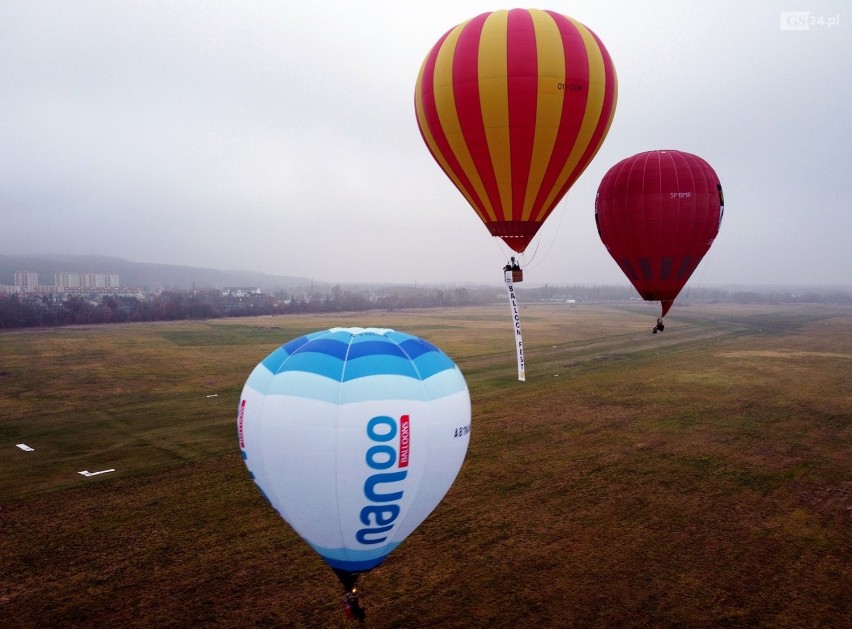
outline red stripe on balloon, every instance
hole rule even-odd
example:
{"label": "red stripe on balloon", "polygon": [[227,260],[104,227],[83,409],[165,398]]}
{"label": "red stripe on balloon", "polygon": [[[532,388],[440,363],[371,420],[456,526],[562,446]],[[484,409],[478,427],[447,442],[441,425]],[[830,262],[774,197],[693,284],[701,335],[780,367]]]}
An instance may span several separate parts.
{"label": "red stripe on balloon", "polygon": [[[454,93],[455,106],[463,136],[475,168],[481,180],[489,201],[497,217],[502,217],[502,208],[493,165],[485,131],[481,106],[478,61],[482,31],[485,21],[490,14],[485,13],[472,19],[465,27],[459,37],[453,57],[452,78]],[[482,215],[487,217],[491,214],[481,207]]]}
{"label": "red stripe on balloon", "polygon": [[604,99],[595,129],[590,142],[564,188],[565,192],[573,185],[594,157],[603,142],[613,116],[617,91],[615,70],[611,58],[599,38],[590,30],[589,32],[595,41],[603,59],[605,71],[605,88]]}
{"label": "red stripe on balloon", "polygon": [[513,9],[508,13],[507,38],[507,62],[509,117],[510,131],[512,191],[512,220],[521,220],[531,164],[535,133],[538,90],[538,67],[535,34],[532,18],[529,12],[523,9]]}
{"label": "red stripe on balloon", "polygon": [[[561,119],[553,151],[530,215],[530,220],[543,221],[565,194],[575,178],[569,177],[568,181],[554,198],[549,206],[544,205],[570,155],[582,123],[588,97],[589,71],[588,56],[582,37],[572,22],[563,15],[552,11],[546,11],[556,23],[561,36],[565,63],[565,84],[576,82],[583,85],[582,96],[575,96],[566,84]],[[578,99],[582,99],[582,106],[577,106]]]}
{"label": "red stripe on balloon", "polygon": [[447,139],[446,133],[440,121],[435,100],[434,83],[435,66],[438,54],[446,39],[451,31],[447,31],[439,40],[431,50],[425,63],[422,82],[421,99],[425,120],[436,146],[436,150],[445,161],[448,167],[458,179],[462,194],[467,193],[479,209],[483,216],[487,216],[482,202],[460,164]]}

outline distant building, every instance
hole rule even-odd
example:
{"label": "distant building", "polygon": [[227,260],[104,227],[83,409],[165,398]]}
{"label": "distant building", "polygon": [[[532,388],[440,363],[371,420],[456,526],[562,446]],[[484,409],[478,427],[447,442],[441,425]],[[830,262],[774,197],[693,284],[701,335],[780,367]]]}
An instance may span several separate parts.
{"label": "distant building", "polygon": [[263,295],[262,289],[253,287],[248,288],[242,287],[227,287],[222,290],[222,297],[229,297],[240,298],[245,297]]}
{"label": "distant building", "polygon": [[56,273],[54,284],[59,290],[76,289],[83,289],[88,288],[98,290],[108,289],[112,288],[116,289],[120,287],[119,274],[91,273],[67,272]]}
{"label": "distant building", "polygon": [[115,294],[125,294],[134,295],[141,294],[141,290],[135,289],[121,288],[119,274],[97,273],[63,272],[54,274],[54,285],[42,285],[38,283],[39,276],[38,272],[24,271],[15,271],[15,285],[6,285],[0,284],[0,294],[24,294],[45,295],[69,293],[96,292],[107,292]]}
{"label": "distant building", "polygon": [[54,286],[60,289],[73,289],[82,288],[81,273],[72,272],[63,272],[54,274]]}
{"label": "distant building", "polygon": [[16,271],[15,276],[15,285],[19,289],[15,292],[25,293],[36,292],[38,285],[38,272],[22,271]]}
{"label": "distant building", "polygon": [[83,273],[81,276],[81,282],[83,287],[100,289],[107,288],[119,288],[119,278],[118,274],[90,273]]}

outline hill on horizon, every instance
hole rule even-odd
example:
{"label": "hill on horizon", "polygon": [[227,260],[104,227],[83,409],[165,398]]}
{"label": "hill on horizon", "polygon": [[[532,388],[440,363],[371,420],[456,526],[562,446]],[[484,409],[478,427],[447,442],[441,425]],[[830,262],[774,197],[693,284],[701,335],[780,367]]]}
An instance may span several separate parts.
{"label": "hill on horizon", "polygon": [[38,272],[40,285],[53,285],[55,273],[69,272],[118,274],[122,286],[150,289],[155,287],[177,289],[239,287],[256,287],[266,290],[290,289],[311,284],[312,279],[292,276],[280,276],[245,270],[224,270],[176,265],[136,262],[114,257],[91,255],[68,255],[35,254],[31,255],[0,255],[0,284],[14,284],[15,271]]}
{"label": "hill on horizon", "polygon": [[[285,276],[245,270],[229,270],[155,263],[137,262],[115,257],[95,255],[34,254],[18,255],[0,254],[0,284],[13,285],[16,271],[37,272],[40,285],[54,285],[55,273],[68,272],[119,274],[120,286],[148,290],[159,289],[185,290],[232,287],[259,288],[265,292],[302,290],[309,286],[319,290],[329,289],[336,284],[351,287],[390,286],[387,282],[366,282],[354,284],[345,282],[322,281],[296,276]],[[690,290],[719,290],[737,292],[778,293],[786,291],[796,293],[808,291],[821,295],[828,293],[843,294],[843,302],[848,303],[852,289],[852,284],[834,285],[806,285],[792,284],[748,285],[733,283],[703,287],[689,286],[680,299],[685,298]],[[524,291],[548,287],[549,283],[539,284],[528,282],[523,285]],[[596,288],[606,287],[632,290],[623,284],[591,284]],[[461,284],[467,286],[492,288],[492,284]],[[591,286],[582,283],[571,286]]]}

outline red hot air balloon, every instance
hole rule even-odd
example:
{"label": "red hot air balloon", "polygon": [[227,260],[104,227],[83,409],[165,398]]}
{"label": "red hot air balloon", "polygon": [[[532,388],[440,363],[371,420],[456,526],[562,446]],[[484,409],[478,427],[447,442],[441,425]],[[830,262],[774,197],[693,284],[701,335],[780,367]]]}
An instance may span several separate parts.
{"label": "red hot air balloon", "polygon": [[[600,183],[596,200],[595,217],[600,237],[610,254],[645,300],[661,301],[663,318],[677,296],[712,244],[721,224],[724,207],[722,188],[718,177],[710,165],[701,157],[677,150],[655,150],[637,154],[619,162],[608,171]],[[661,318],[653,332],[663,329]]]}
{"label": "red hot air balloon", "polygon": [[440,38],[425,58],[416,83],[415,106],[419,129],[434,159],[468,201],[494,237],[501,237],[514,251],[522,254],[544,221],[598,152],[612,121],[617,98],[617,79],[610,56],[598,37],[581,23],[553,11],[517,9],[484,13],[454,27]]}

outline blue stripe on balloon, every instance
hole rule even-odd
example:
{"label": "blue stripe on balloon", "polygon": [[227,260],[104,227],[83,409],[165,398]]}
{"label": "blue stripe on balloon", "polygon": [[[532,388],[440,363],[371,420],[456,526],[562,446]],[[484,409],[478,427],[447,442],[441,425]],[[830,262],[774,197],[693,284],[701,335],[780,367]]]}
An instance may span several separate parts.
{"label": "blue stripe on balloon", "polygon": [[449,370],[454,370],[456,366],[445,354],[436,352],[430,352],[419,355],[414,361],[421,379],[427,379],[438,373]]}
{"label": "blue stripe on balloon", "polygon": [[325,548],[311,544],[314,549],[331,567],[354,572],[370,570],[383,562],[387,555],[398,546],[399,542],[385,544],[379,548],[367,550],[359,550],[344,548]]}
{"label": "blue stripe on balloon", "polygon": [[283,345],[274,351],[262,361],[271,372],[277,373],[294,354],[305,352],[311,352],[343,360],[345,359],[348,346],[348,338],[342,333],[319,332],[307,335],[291,341]]}
{"label": "blue stripe on balloon", "polygon": [[348,355],[348,360],[352,360],[366,356],[395,356],[404,358],[405,354],[400,347],[386,339],[376,340],[376,337],[369,337],[362,339],[354,336]]}
{"label": "blue stripe on balloon", "polygon": [[[291,356],[276,369],[270,370],[274,373],[282,373],[292,371],[303,371],[325,376],[333,379],[346,381],[369,376],[387,374],[403,375],[417,379],[426,379],[442,371],[454,369],[455,365],[446,355],[435,353],[422,354],[413,362],[404,356],[391,353],[383,354],[374,353],[353,359],[351,353],[344,366],[344,362],[333,356],[303,350]],[[263,365],[269,368],[266,360]]]}
{"label": "blue stripe on balloon", "polygon": [[400,347],[413,359],[427,353],[442,353],[435,346],[421,339],[415,338],[409,338],[399,343]]}
{"label": "blue stripe on balloon", "polygon": [[359,402],[394,399],[399,400],[418,400],[429,401],[427,390],[421,381],[408,377],[396,375],[375,375],[367,378],[361,378],[346,382],[340,386],[336,403],[343,404]]}
{"label": "blue stripe on balloon", "polygon": [[310,334],[309,336],[313,339],[321,338],[329,340],[335,340],[348,345],[352,339],[353,333],[349,328],[335,328]]}
{"label": "blue stripe on balloon", "polygon": [[286,348],[292,343],[288,343],[287,345],[280,347],[267,356],[261,363],[263,365],[272,373],[276,373],[284,362],[289,358],[290,354]]}
{"label": "blue stripe on balloon", "polygon": [[333,356],[306,351],[301,351],[291,356],[280,368],[277,373],[284,373],[296,371],[312,373],[324,376],[333,380],[340,381],[343,373],[344,364],[343,360]]}
{"label": "blue stripe on balloon", "polygon": [[347,360],[342,380],[347,381],[377,375],[401,375],[420,380],[420,376],[411,361],[403,355],[371,354],[359,358]]}
{"label": "blue stripe on balloon", "polygon": [[309,342],[318,335],[317,333],[313,333],[291,340],[280,347],[289,354],[291,354],[295,352],[305,344]]}
{"label": "blue stripe on balloon", "polygon": [[[391,399],[389,392],[393,392],[392,399],[430,401],[446,397],[466,390],[466,382],[458,369],[444,371],[423,381],[400,375],[376,375],[366,378],[361,378],[343,383],[315,374],[299,371],[286,372],[278,375],[268,381],[263,389],[255,389],[261,394],[270,396],[277,395],[311,399],[334,404],[344,404],[358,402]],[[253,383],[246,383],[254,389]]]}
{"label": "blue stripe on balloon", "polygon": [[[274,374],[295,373],[315,374],[339,382],[348,382],[375,376],[402,376],[416,380],[428,380],[445,371],[457,371],[456,366],[449,357],[433,345],[420,338],[392,330],[362,331],[339,328],[310,334],[287,343],[271,353],[251,374],[246,384],[257,391],[264,393],[271,389],[282,394],[291,394],[290,387],[278,383],[270,385]],[[306,397],[327,400],[332,393],[326,386],[315,386],[312,393],[306,393]],[[440,398],[447,388],[443,383],[429,388]],[[362,387],[354,397],[361,398],[369,387]],[[459,372],[458,379],[464,382]],[[452,387],[452,393],[458,388]]]}
{"label": "blue stripe on balloon", "polygon": [[249,387],[261,393],[266,393],[270,383],[274,377],[274,373],[266,366],[266,360],[257,366],[251,373],[248,378],[245,386]]}
{"label": "blue stripe on balloon", "polygon": [[298,353],[310,352],[325,355],[336,358],[343,361],[346,357],[349,344],[341,340],[335,339],[330,335],[328,336],[319,338],[312,340],[305,345],[299,348]]}
{"label": "blue stripe on balloon", "polygon": [[331,568],[353,573],[360,572],[366,572],[380,565],[385,559],[387,554],[379,558],[373,560],[355,561],[339,560],[324,558],[326,562]]}
{"label": "blue stripe on balloon", "polygon": [[338,404],[341,393],[339,379],[330,379],[324,376],[303,371],[288,371],[275,376],[267,385],[266,389],[259,391],[266,395],[286,395],[294,397],[312,399],[327,402],[333,404]]}
{"label": "blue stripe on balloon", "polygon": [[387,338],[397,344],[401,344],[408,340],[415,339],[420,339],[405,332],[401,332],[396,330],[389,329],[385,331],[384,337]]}

